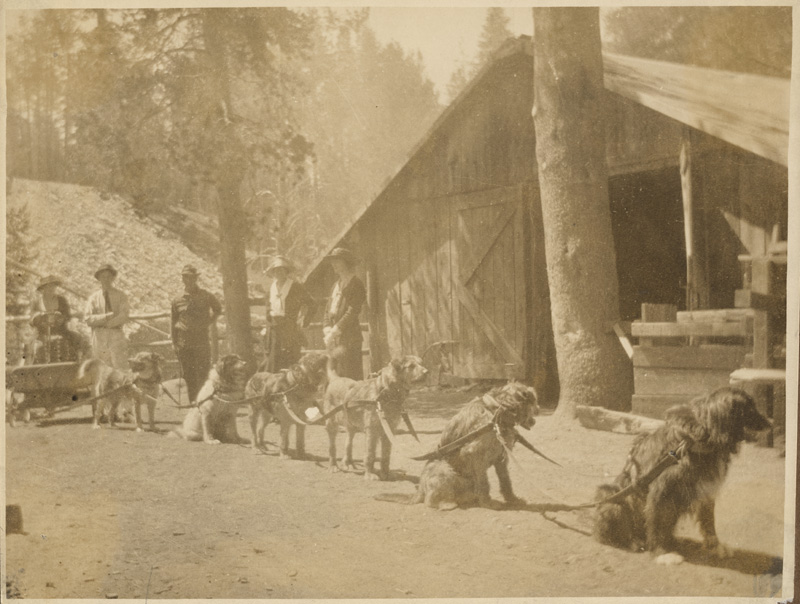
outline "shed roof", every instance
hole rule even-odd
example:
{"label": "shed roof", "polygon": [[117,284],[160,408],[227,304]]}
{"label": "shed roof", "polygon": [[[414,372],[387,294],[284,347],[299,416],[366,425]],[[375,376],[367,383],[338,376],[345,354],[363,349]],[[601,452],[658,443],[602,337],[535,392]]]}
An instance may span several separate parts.
{"label": "shed roof", "polygon": [[[790,83],[788,79],[733,72],[640,58],[604,52],[604,84],[606,89],[706,133],[784,166],[788,166],[788,147]],[[506,58],[523,53],[532,57],[533,51],[530,36],[520,36],[506,41],[437,119],[409,153],[407,161],[385,181],[378,195],[354,214],[324,252],[306,272],[306,279],[317,270],[325,256],[345,238],[355,225],[384,195],[392,182],[401,175],[415,156],[429,143],[433,136],[452,116],[483,79]]]}

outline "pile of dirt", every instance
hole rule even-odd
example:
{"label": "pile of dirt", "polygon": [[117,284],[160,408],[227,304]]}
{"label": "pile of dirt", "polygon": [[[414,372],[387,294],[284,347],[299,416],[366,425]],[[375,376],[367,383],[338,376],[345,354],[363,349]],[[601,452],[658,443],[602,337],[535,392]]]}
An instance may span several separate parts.
{"label": "pile of dirt", "polygon": [[[30,267],[42,273],[59,275],[67,286],[87,296],[99,286],[93,275],[98,266],[109,262],[119,270],[116,286],[128,293],[132,313],[147,313],[168,310],[171,300],[182,292],[181,269],[186,264],[196,265],[201,275],[201,285],[222,298],[222,279],[217,267],[189,250],[173,232],[146,216],[138,215],[124,198],[99,192],[95,188],[69,184],[15,179],[8,201],[9,207],[27,205],[31,221],[31,235],[37,239],[35,249],[37,256]],[[82,300],[69,296],[74,306],[82,308]]]}

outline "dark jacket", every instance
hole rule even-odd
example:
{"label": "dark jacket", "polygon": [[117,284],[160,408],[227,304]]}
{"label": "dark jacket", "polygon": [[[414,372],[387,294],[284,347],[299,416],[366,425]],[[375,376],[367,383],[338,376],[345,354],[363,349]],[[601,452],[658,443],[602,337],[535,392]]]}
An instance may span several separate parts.
{"label": "dark jacket", "polygon": [[342,298],[335,314],[331,314],[331,300],[328,301],[324,318],[323,325],[327,327],[337,326],[341,334],[341,344],[345,346],[360,344],[362,337],[359,321],[359,317],[362,307],[366,301],[366,291],[363,283],[357,276],[353,276],[342,292]]}

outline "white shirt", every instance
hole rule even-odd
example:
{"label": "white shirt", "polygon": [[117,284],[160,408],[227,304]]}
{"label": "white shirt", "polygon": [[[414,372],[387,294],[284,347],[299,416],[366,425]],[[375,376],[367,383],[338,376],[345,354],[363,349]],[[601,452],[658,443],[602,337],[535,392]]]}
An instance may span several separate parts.
{"label": "white shirt", "polygon": [[270,301],[270,316],[277,317],[281,317],[285,316],[285,300],[293,283],[293,280],[287,278],[284,282],[283,286],[279,288],[276,281],[273,281],[270,287],[269,299]]}

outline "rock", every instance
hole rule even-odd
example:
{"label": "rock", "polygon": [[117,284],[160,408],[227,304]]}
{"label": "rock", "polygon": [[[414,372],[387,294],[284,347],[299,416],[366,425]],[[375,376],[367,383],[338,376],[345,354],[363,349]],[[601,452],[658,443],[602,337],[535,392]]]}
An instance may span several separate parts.
{"label": "rock", "polygon": [[114,593],[108,593],[104,595],[106,599],[118,599],[118,594]]}

